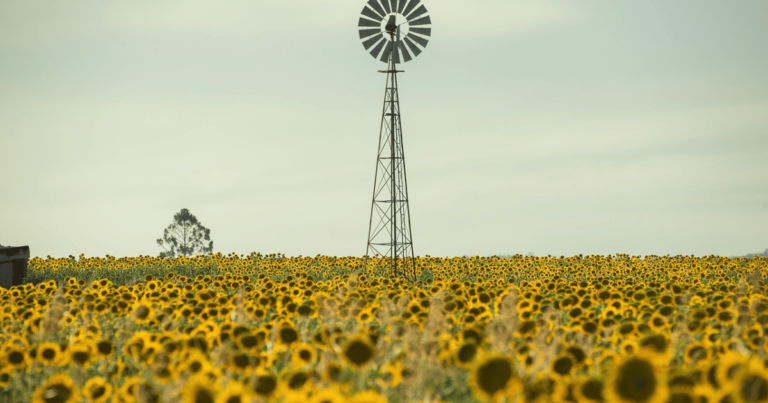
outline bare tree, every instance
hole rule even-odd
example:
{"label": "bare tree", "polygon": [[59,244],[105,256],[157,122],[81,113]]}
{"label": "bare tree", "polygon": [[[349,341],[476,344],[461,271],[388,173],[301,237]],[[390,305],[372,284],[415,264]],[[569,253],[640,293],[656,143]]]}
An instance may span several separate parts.
{"label": "bare tree", "polygon": [[[177,253],[186,256],[192,256],[201,253],[213,252],[213,242],[210,238],[210,230],[205,227],[185,208],[174,215],[174,220],[171,225],[165,229],[163,239],[157,239],[158,246],[163,247],[170,247],[170,249],[160,253],[160,257],[175,257]],[[206,247],[203,241],[208,241]]]}

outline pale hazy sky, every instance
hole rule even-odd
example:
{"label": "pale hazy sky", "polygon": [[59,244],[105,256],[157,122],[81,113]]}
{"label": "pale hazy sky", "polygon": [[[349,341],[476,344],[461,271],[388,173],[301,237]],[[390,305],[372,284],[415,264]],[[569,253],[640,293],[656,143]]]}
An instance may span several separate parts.
{"label": "pale hazy sky", "polygon": [[[365,0],[0,0],[0,146],[3,184],[0,189],[0,245],[29,245],[33,256],[130,256],[159,254],[156,242],[180,208],[188,208],[211,232],[215,252],[362,256],[365,252],[385,77],[376,71],[385,67],[364,52],[355,27]],[[740,255],[768,248],[768,2],[763,0],[609,1],[424,0],[433,21],[433,37],[424,53],[405,67],[399,82],[415,255],[448,256],[506,254],[696,254]]]}

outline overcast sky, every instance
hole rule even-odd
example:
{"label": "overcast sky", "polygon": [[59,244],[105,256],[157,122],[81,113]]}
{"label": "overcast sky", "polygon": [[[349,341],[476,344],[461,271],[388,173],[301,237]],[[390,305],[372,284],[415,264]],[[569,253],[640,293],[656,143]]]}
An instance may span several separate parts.
{"label": "overcast sky", "polygon": [[[162,249],[155,244],[178,210],[188,208],[211,232],[215,252],[361,256],[365,253],[385,76],[376,72],[386,66],[368,55],[358,39],[357,20],[365,0],[72,0],[0,0],[0,193],[0,245],[29,245],[32,256],[118,256],[157,255]],[[433,21],[433,37],[423,54],[405,66],[399,82],[415,255],[450,256],[506,254],[695,254],[740,255],[768,248],[768,2],[761,0],[697,0],[609,1],[424,0]]]}

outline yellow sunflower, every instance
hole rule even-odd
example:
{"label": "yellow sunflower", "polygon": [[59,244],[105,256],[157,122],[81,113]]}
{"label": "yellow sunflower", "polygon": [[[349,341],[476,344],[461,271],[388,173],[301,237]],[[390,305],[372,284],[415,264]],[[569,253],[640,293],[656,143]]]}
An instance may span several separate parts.
{"label": "yellow sunflower", "polygon": [[575,359],[572,354],[565,352],[559,355],[552,361],[550,375],[552,375],[554,379],[566,379],[572,376],[576,372],[578,365]]}
{"label": "yellow sunflower", "polygon": [[71,403],[80,402],[80,391],[76,388],[74,383],[70,377],[65,373],[59,373],[48,378],[44,384],[35,390],[32,399],[32,403]]}
{"label": "yellow sunflower", "polygon": [[217,398],[217,389],[215,384],[208,377],[201,375],[195,375],[188,379],[182,388],[181,394],[182,396],[182,402],[187,403],[215,402]]}
{"label": "yellow sunflower", "polygon": [[342,372],[343,368],[339,363],[333,362],[329,362],[325,364],[325,369],[322,373],[322,377],[325,381],[333,383],[337,382]]}
{"label": "yellow sunflower", "polygon": [[585,379],[577,383],[574,388],[573,392],[575,399],[578,403],[593,403],[605,401],[604,396],[604,383],[598,379],[590,378],[592,379]]}
{"label": "yellow sunflower", "polygon": [[28,365],[30,360],[26,352],[26,348],[16,345],[11,345],[6,347],[2,354],[3,355],[0,360],[2,362],[10,369],[20,369],[24,368]]}
{"label": "yellow sunflower", "polygon": [[250,401],[250,395],[248,391],[241,382],[231,380],[223,390],[219,394],[217,398],[216,403],[246,403]]}
{"label": "yellow sunflower", "polygon": [[254,356],[245,352],[240,351],[232,353],[228,357],[228,362],[230,370],[236,373],[248,374],[252,370],[260,365],[262,360],[259,356]]}
{"label": "yellow sunflower", "polygon": [[477,344],[474,340],[464,341],[453,339],[450,343],[448,348],[451,353],[452,362],[457,366],[461,368],[469,369],[473,363],[478,353],[478,348]]}
{"label": "yellow sunflower", "polygon": [[49,342],[45,342],[40,345],[37,350],[37,360],[47,366],[57,366],[63,360],[63,355],[61,350],[61,346],[55,343]]}
{"label": "yellow sunflower", "polygon": [[640,349],[649,353],[648,357],[654,359],[660,364],[665,364],[670,360],[674,351],[668,338],[663,333],[657,333],[653,334],[649,334],[641,339],[638,344]]}
{"label": "yellow sunflower", "polygon": [[3,368],[5,369],[0,369],[0,388],[5,387],[9,385],[12,377],[13,371],[9,368]]}
{"label": "yellow sunflower", "polygon": [[338,389],[332,388],[326,388],[328,389],[323,389],[313,394],[309,399],[309,403],[345,403],[346,401]]}
{"label": "yellow sunflower", "polygon": [[356,336],[348,341],[347,342],[342,350],[342,357],[352,366],[356,368],[360,368],[365,366],[372,361],[375,355],[375,349],[367,337]]}
{"label": "yellow sunflower", "polygon": [[722,325],[729,325],[733,324],[738,316],[738,314],[735,309],[723,309],[718,311],[715,316],[715,320]]}
{"label": "yellow sunflower", "polygon": [[240,334],[235,338],[236,343],[242,350],[247,351],[257,351],[261,346],[260,339],[249,331]]}
{"label": "yellow sunflower", "polygon": [[296,348],[292,355],[291,360],[294,364],[303,365],[310,364],[314,363],[317,357],[316,349],[312,345],[305,343],[300,343]]}
{"label": "yellow sunflower", "polygon": [[521,388],[521,383],[518,376],[515,371],[514,366],[509,357],[502,355],[490,355],[478,359],[470,372],[470,388],[474,396],[480,400],[486,402],[498,402],[504,395],[516,393]]}
{"label": "yellow sunflower", "polygon": [[99,377],[93,377],[87,381],[84,387],[84,393],[88,403],[104,403],[111,397],[112,391],[112,385],[103,378]]}
{"label": "yellow sunflower", "polygon": [[253,375],[250,380],[250,385],[251,389],[256,396],[268,400],[277,394],[279,387],[278,379],[274,375],[261,371],[259,371]]}
{"label": "yellow sunflower", "polygon": [[720,357],[715,373],[715,377],[719,385],[726,385],[733,381],[736,375],[747,362],[748,358],[741,354],[733,351],[728,351],[727,353]]}
{"label": "yellow sunflower", "polygon": [[300,342],[300,336],[298,332],[293,327],[289,322],[281,324],[278,328],[272,331],[277,332],[276,336],[275,347],[275,351],[282,351],[290,349],[295,345]]}
{"label": "yellow sunflower", "polygon": [[183,360],[178,361],[177,366],[177,371],[180,373],[185,372],[191,375],[199,374],[213,367],[206,355],[197,350],[190,350]]}
{"label": "yellow sunflower", "polygon": [[132,403],[137,401],[138,391],[141,380],[135,376],[125,377],[123,383],[120,388],[118,398],[124,402],[128,403]]}
{"label": "yellow sunflower", "polygon": [[297,393],[304,394],[310,390],[312,386],[312,376],[309,372],[298,370],[290,370],[285,372],[282,376],[284,380],[281,384],[282,384],[285,393]]}
{"label": "yellow sunflower", "polygon": [[710,355],[710,351],[703,343],[699,342],[695,342],[686,346],[683,356],[684,362],[689,365],[695,365],[705,363],[709,360]]}
{"label": "yellow sunflower", "polygon": [[83,368],[88,368],[96,358],[97,350],[95,343],[91,340],[87,339],[83,339],[68,348],[68,353],[71,363]]}
{"label": "yellow sunflower", "polygon": [[98,358],[108,358],[112,356],[114,352],[114,344],[109,340],[101,340],[96,343]]}
{"label": "yellow sunflower", "polygon": [[368,390],[363,392],[355,394],[355,395],[347,399],[347,403],[387,403],[387,400],[377,392],[372,390]]}
{"label": "yellow sunflower", "polygon": [[616,366],[614,370],[609,373],[605,383],[604,392],[607,401],[619,403],[660,403],[665,401],[668,395],[668,391],[663,367],[655,359],[652,354],[642,353],[628,357]]}
{"label": "yellow sunflower", "polygon": [[756,356],[749,359],[741,368],[733,379],[734,393],[732,393],[735,403],[768,403],[768,370],[760,359]]}
{"label": "yellow sunflower", "polygon": [[151,303],[147,301],[139,301],[134,304],[132,312],[130,318],[137,324],[143,324],[149,322],[153,318],[154,314],[154,310]]}

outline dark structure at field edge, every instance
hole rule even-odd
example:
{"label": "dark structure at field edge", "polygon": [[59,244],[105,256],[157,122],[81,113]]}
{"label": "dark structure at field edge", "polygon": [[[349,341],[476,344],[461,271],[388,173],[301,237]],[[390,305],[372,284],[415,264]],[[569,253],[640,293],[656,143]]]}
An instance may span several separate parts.
{"label": "dark structure at field edge", "polygon": [[27,273],[27,268],[28,260],[30,255],[29,246],[8,247],[4,246],[0,246],[0,287],[7,288],[17,285],[22,285]]}

